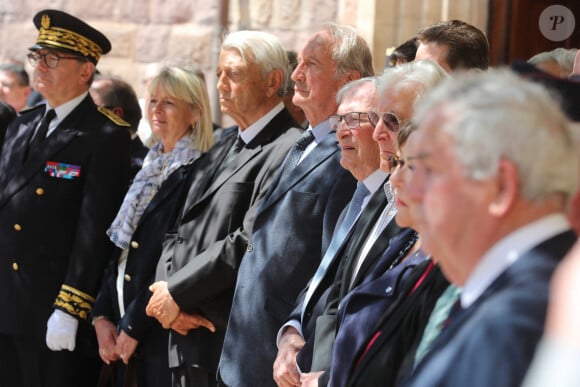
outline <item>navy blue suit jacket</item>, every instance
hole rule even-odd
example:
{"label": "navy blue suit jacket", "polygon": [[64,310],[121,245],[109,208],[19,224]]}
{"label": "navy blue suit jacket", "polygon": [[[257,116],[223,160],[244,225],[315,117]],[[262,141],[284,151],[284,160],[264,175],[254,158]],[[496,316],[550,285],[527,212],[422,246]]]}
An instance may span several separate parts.
{"label": "navy blue suit jacket", "polygon": [[[332,386],[369,386],[384,387],[395,386],[400,374],[411,368],[413,364],[415,351],[436,302],[443,291],[448,287],[448,283],[438,266],[433,264],[433,260],[426,260],[408,271],[405,275],[406,279],[398,291],[399,295],[385,308],[373,330],[369,331],[364,345],[360,346],[349,355],[351,362],[343,365],[344,369],[335,370],[335,362],[332,369]],[[337,360],[337,367],[341,360]]]}
{"label": "navy blue suit jacket", "polygon": [[150,330],[154,327],[162,328],[155,319],[146,315],[145,310],[151,294],[148,288],[154,281],[156,268],[166,231],[175,224],[178,212],[183,202],[186,188],[185,183],[191,171],[196,165],[195,161],[176,169],[163,183],[143,213],[133,234],[131,243],[128,253],[123,285],[123,293],[125,313],[121,320],[118,304],[118,297],[116,283],[118,258],[121,252],[121,248],[116,248],[110,266],[106,272],[93,311],[93,316],[105,316],[115,323],[129,335],[140,341],[140,346],[150,335]]}
{"label": "navy blue suit jacket", "polygon": [[576,236],[571,230],[555,236],[533,248],[521,257],[494,281],[474,303],[454,317],[450,325],[442,331],[413,373],[402,385],[420,387],[431,386],[510,387],[520,386],[542,335],[549,295],[549,283],[554,269],[576,240]]}
{"label": "navy blue suit jacket", "polygon": [[416,240],[416,233],[411,229],[404,229],[390,241],[389,246],[383,255],[376,263],[374,268],[360,285],[351,290],[342,301],[338,312],[337,331],[335,340],[332,350],[331,381],[333,385],[339,386],[344,384],[349,369],[354,365],[359,353],[372,335],[380,318],[384,312],[397,298],[401,292],[409,273],[419,264],[424,261],[426,257],[420,250],[418,254],[409,257],[399,264],[390,269],[392,262],[405,256]]}
{"label": "navy blue suit jacket", "polygon": [[275,386],[272,376],[272,365],[277,354],[276,333],[289,314],[296,298],[316,269],[324,252],[329,244],[338,216],[350,199],[354,190],[356,181],[349,172],[340,166],[340,151],[333,131],[283,180],[278,177],[257,211],[253,234],[240,266],[232,307],[219,366],[220,377],[224,384],[230,386]]}
{"label": "navy blue suit jacket", "polygon": [[[328,296],[333,296],[332,291],[340,280],[345,269],[349,267],[353,257],[357,256],[372,229],[387,203],[386,197],[381,187],[373,195],[341,247],[338,251],[329,269],[310,299],[306,301],[305,312],[301,322],[302,330],[306,343],[298,355],[297,360],[302,371],[326,369],[330,366],[331,347],[334,337],[336,314],[326,312],[329,300]],[[387,227],[380,235],[373,245],[365,260],[367,263],[359,270],[366,271],[369,262],[372,262],[384,252],[393,233],[398,232],[399,228],[394,229]],[[303,291],[297,306],[292,313],[290,318],[300,320],[300,314],[302,307],[304,291]],[[364,278],[361,274],[357,280]]]}

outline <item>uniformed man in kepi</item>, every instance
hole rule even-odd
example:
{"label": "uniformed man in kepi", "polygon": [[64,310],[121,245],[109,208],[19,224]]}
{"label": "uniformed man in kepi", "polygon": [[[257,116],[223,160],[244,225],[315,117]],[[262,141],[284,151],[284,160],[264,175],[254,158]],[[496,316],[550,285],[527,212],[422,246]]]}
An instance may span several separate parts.
{"label": "uniformed man in kepi", "polygon": [[108,111],[96,107],[88,92],[99,58],[112,49],[109,40],[101,33],[77,18],[58,10],[43,10],[32,19],[40,34],[27,55],[33,68],[33,87],[45,97],[47,103],[23,112],[8,127],[4,144],[0,154],[0,316],[0,384],[8,386],[95,386],[100,366],[88,321],[103,269],[111,253],[111,245],[105,233],[119,207],[128,183],[130,136],[124,122]]}

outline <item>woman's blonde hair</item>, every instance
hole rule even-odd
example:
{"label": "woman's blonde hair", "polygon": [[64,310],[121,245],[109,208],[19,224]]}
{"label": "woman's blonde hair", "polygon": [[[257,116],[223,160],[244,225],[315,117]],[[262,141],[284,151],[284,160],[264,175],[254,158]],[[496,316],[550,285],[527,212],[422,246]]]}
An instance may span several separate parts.
{"label": "woman's blonde hair", "polygon": [[150,94],[155,90],[160,89],[165,91],[172,97],[189,103],[197,119],[196,125],[192,128],[195,138],[195,145],[200,152],[205,152],[214,144],[214,139],[211,113],[208,94],[205,81],[198,76],[194,71],[183,67],[171,66],[165,66],[160,71],[151,81],[148,90]]}

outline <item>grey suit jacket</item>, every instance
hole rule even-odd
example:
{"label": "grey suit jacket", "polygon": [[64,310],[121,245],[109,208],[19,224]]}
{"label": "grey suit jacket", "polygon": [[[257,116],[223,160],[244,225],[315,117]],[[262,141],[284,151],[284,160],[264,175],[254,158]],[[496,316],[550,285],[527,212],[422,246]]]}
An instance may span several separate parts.
{"label": "grey suit jacket", "polygon": [[256,209],[269,186],[287,151],[302,131],[293,127],[294,122],[287,111],[283,110],[270,121],[266,126],[237,156],[234,163],[217,175],[213,176],[238,134],[233,133],[210,149],[194,173],[182,215],[175,230],[166,236],[160,263],[163,267],[171,295],[183,311],[190,313],[201,313],[213,322],[217,330],[213,334],[204,328],[192,330],[186,337],[171,331],[170,338],[170,368],[184,364],[200,366],[210,372],[216,372],[232,298],[238,268],[251,234]]}
{"label": "grey suit jacket", "polygon": [[328,246],[339,214],[351,197],[356,184],[351,174],[339,165],[341,154],[333,131],[298,165],[286,179],[279,181],[280,175],[257,212],[252,238],[241,264],[219,368],[220,377],[224,384],[230,386],[275,386],[272,376],[272,367],[277,351],[275,343],[277,331],[288,315],[298,294],[316,270],[322,255]]}

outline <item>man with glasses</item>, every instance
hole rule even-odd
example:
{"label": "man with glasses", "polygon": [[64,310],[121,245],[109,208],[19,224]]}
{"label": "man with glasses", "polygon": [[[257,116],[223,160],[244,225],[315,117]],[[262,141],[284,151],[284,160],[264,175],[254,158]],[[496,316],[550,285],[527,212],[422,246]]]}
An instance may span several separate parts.
{"label": "man with glasses", "polygon": [[128,183],[130,138],[125,123],[108,111],[97,109],[88,92],[99,58],[110,50],[110,43],[104,35],[82,21],[64,12],[44,9],[33,18],[40,33],[28,56],[34,68],[33,87],[46,98],[46,103],[22,112],[8,128],[0,160],[0,260],[3,268],[0,272],[0,310],[4,312],[0,324],[0,361],[3,365],[3,382],[12,386],[62,386],[96,385],[100,363],[88,321],[103,269],[111,253],[112,246],[105,233],[119,207]]}
{"label": "man with glasses", "polygon": [[[328,294],[334,283],[336,273],[341,262],[353,252],[362,249],[366,236],[387,204],[387,199],[383,191],[383,186],[388,175],[379,169],[380,162],[378,144],[372,139],[373,127],[367,113],[375,109],[376,78],[365,78],[346,84],[337,95],[338,108],[337,114],[330,117],[330,124],[335,129],[341,152],[341,165],[351,173],[358,181],[357,189],[336,228],[331,242],[319,266],[309,284],[298,298],[287,322],[280,330],[278,338],[278,354],[274,367],[274,379],[279,386],[287,386],[300,385],[301,376],[298,369],[303,372],[326,370],[329,365],[328,340],[318,346],[318,340],[328,338],[327,329],[332,330],[331,324],[327,324],[327,320],[322,320]],[[381,251],[387,246],[382,243],[386,238],[379,242],[375,249]],[[352,218],[350,209],[358,203],[359,209]],[[302,373],[303,381],[318,375]],[[372,251],[366,251],[371,255],[375,254],[374,245]],[[363,196],[359,203],[359,192]],[[324,327],[324,334],[318,331]],[[394,154],[394,142],[392,148]]]}
{"label": "man with glasses", "polygon": [[[361,218],[354,227],[353,234],[347,241],[325,277],[324,291],[310,291],[314,296],[305,302],[309,304],[302,308],[306,313],[306,317],[294,313],[290,318],[302,319],[301,329],[306,339],[305,349],[312,348],[312,371],[316,371],[302,379],[318,379],[318,385],[326,385],[329,376],[327,371],[330,367],[333,342],[335,337],[338,306],[343,298],[355,287],[363,282],[366,278],[381,274],[397,255],[397,251],[388,251],[389,242],[400,230],[393,219],[396,212],[391,186],[387,181],[377,195],[381,200],[371,201],[361,214]],[[424,91],[446,74],[434,63],[405,65],[389,71],[378,79],[376,98],[369,109],[360,109],[354,113],[350,106],[341,104],[338,113],[344,113],[332,117],[331,121],[342,128],[337,134],[343,150],[343,166],[357,153],[361,153],[355,144],[363,139],[356,129],[347,128],[365,124],[374,129],[373,137],[376,154],[363,154],[363,158],[380,157],[380,169],[386,174],[390,173],[396,148],[397,134],[401,125],[410,119],[415,101]],[[303,349],[299,358],[307,351]],[[283,358],[284,354],[279,354],[279,359]],[[293,385],[281,383],[278,385]]]}

